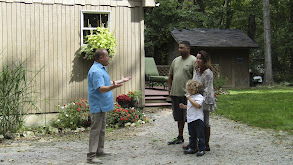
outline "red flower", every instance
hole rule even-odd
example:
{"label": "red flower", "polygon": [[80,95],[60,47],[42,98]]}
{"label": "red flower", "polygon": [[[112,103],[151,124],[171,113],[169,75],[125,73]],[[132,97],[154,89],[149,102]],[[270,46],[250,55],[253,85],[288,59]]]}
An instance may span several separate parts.
{"label": "red flower", "polygon": [[116,96],[116,101],[119,102],[125,102],[129,103],[131,100],[132,99],[128,96],[124,94],[119,95],[117,98]]}
{"label": "red flower", "polygon": [[83,115],[84,114],[81,114],[81,118]]}
{"label": "red flower", "polygon": [[135,117],[138,118],[138,116]]}
{"label": "red flower", "polygon": [[134,118],[133,121],[136,121]]}
{"label": "red flower", "polygon": [[78,110],[79,111],[81,111],[79,107]]}

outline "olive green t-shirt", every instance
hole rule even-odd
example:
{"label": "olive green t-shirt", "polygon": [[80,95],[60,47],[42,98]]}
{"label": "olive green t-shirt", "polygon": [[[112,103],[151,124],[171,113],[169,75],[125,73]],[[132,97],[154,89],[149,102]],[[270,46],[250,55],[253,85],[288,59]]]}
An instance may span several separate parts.
{"label": "olive green t-shirt", "polygon": [[187,59],[184,59],[180,56],[177,57],[172,61],[170,69],[169,74],[173,76],[171,92],[170,95],[173,96],[185,96],[186,92],[186,82],[191,79],[193,78],[193,74],[195,69],[196,63],[196,58],[194,55],[190,55]]}

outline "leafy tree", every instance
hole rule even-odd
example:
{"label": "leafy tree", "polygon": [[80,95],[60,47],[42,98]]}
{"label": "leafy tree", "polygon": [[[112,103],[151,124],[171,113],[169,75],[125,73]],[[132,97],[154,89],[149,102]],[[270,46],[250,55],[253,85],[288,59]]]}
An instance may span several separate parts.
{"label": "leafy tree", "polygon": [[145,38],[145,44],[146,56],[153,56],[157,64],[167,64],[168,51],[171,45],[171,41],[173,40],[171,35],[171,31],[175,28],[181,29],[183,28],[187,28],[202,27],[202,20],[206,20],[204,16],[199,10],[198,6],[192,4],[188,2],[184,3],[181,3],[176,0],[158,0],[159,6],[151,9],[148,9],[145,14],[146,29],[145,32],[146,37]]}
{"label": "leafy tree", "polygon": [[[250,66],[252,67],[264,64],[264,33],[263,10],[263,0],[158,0],[157,3],[160,3],[160,6],[146,11],[145,21],[146,27],[146,56],[154,56],[157,64],[166,64],[171,38],[170,32],[175,28],[203,28],[238,29],[244,32],[256,42],[261,47],[258,49],[252,49],[250,53]],[[270,10],[271,40],[273,79],[277,82],[284,81],[293,81],[293,4],[293,0],[270,0]]]}

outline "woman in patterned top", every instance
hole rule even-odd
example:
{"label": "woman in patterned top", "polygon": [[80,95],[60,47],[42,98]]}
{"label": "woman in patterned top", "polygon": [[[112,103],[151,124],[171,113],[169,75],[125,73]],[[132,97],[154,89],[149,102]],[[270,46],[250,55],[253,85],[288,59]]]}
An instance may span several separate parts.
{"label": "woman in patterned top", "polygon": [[205,135],[206,151],[210,151],[209,143],[210,135],[209,115],[209,113],[215,111],[213,110],[217,109],[215,100],[214,96],[213,79],[213,73],[211,69],[211,63],[210,58],[207,52],[206,52],[202,50],[198,52],[196,61],[197,67],[196,71],[194,74],[193,79],[198,81],[202,83],[204,88],[203,97],[204,95],[205,100],[203,104],[204,118],[204,124],[205,128],[204,129]]}

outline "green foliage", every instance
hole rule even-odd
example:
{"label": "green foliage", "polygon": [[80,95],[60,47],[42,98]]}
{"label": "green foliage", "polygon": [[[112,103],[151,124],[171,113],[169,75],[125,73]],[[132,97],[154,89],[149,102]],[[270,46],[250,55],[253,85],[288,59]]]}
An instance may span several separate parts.
{"label": "green foliage", "polygon": [[87,36],[87,39],[85,43],[87,45],[82,46],[81,50],[80,50],[79,54],[84,56],[84,59],[90,60],[94,60],[95,49],[96,50],[100,48],[107,49],[109,52],[109,57],[112,58],[115,54],[115,47],[117,46],[116,41],[113,34],[106,28],[101,27],[97,27],[97,30],[94,35],[92,30],[91,33],[91,34]]}
{"label": "green foliage", "polygon": [[213,84],[214,88],[219,89],[224,86],[227,82],[228,78],[224,78],[223,76],[218,76],[220,77],[216,77],[213,81]]}
{"label": "green foliage", "polygon": [[34,82],[34,78],[38,73],[32,74],[32,78],[27,77],[28,70],[25,69],[25,62],[21,63],[12,62],[11,64],[5,64],[0,72],[0,130],[0,134],[4,134],[8,131],[15,132],[22,127],[24,120],[24,114],[28,111],[32,109],[37,109],[37,104],[36,106],[34,95],[36,92],[33,91]]}
{"label": "green foliage", "polygon": [[68,100],[68,103],[63,105],[58,105],[57,107],[59,111],[58,118],[54,120],[51,121],[51,125],[57,128],[62,129],[68,128],[73,129],[75,129],[81,127],[88,127],[90,124],[89,113],[89,107],[88,103],[86,99],[76,98],[77,99],[72,99]]}
{"label": "green foliage", "polygon": [[130,126],[133,122],[135,126],[136,125],[142,124],[148,121],[144,114],[141,110],[133,108],[123,108],[118,104],[116,104],[113,111],[107,112],[107,124],[109,127],[120,128],[118,127]]}
{"label": "green foliage", "polygon": [[[264,30],[263,23],[263,0],[231,0],[229,5],[226,1],[204,0],[206,1],[183,1],[183,3],[179,3],[178,0],[158,0],[157,3],[161,6],[146,10],[145,21],[146,26],[145,35],[145,44],[146,56],[152,56],[155,58],[157,65],[166,64],[170,46],[173,45],[169,42],[173,40],[170,33],[174,28],[217,28],[224,29],[228,27],[230,29],[238,29],[250,35],[250,36],[261,48],[251,50],[250,55],[250,65],[252,68],[256,66],[264,63],[264,38],[263,34]],[[272,63],[274,80],[278,82],[285,81],[289,81],[292,79],[293,63],[293,0],[287,0],[277,1],[270,1],[271,31]],[[249,22],[249,17],[255,17],[254,21]],[[203,3],[204,8],[200,8],[200,2]],[[255,26],[250,26],[253,22]]]}
{"label": "green foliage", "polygon": [[218,109],[216,113],[236,121],[240,121],[249,125],[263,128],[267,128],[279,130],[284,130],[292,133],[293,127],[293,119],[292,121],[293,111],[292,103],[293,97],[293,87],[275,87],[273,88],[257,88],[245,90],[230,90],[230,95],[222,95],[218,98],[219,102],[217,103]]}
{"label": "green foliage", "polygon": [[139,102],[139,100],[142,96],[142,92],[140,91],[129,91],[127,95],[128,96],[129,96],[132,102],[134,101]]}
{"label": "green foliage", "polygon": [[184,28],[192,28],[202,26],[202,22],[205,18],[198,10],[198,6],[194,6],[187,3],[181,4],[176,0],[159,0],[155,2],[160,3],[158,7],[147,9],[145,15],[145,21],[146,25],[145,34],[145,44],[146,56],[152,56],[155,58],[157,65],[165,64],[167,63],[168,51],[171,45],[169,41],[172,41],[171,31],[175,28],[181,29]]}

